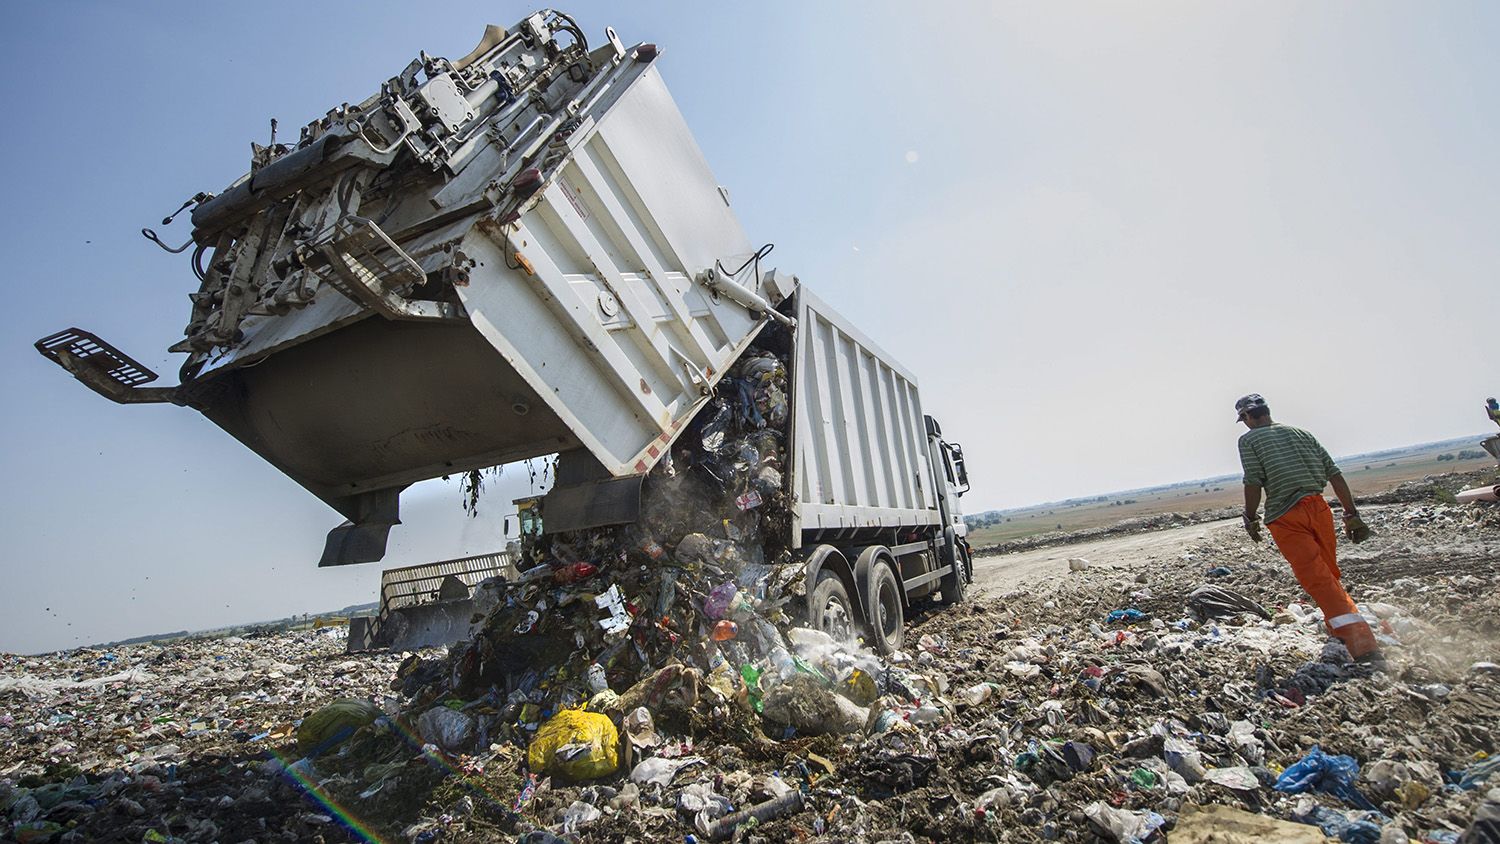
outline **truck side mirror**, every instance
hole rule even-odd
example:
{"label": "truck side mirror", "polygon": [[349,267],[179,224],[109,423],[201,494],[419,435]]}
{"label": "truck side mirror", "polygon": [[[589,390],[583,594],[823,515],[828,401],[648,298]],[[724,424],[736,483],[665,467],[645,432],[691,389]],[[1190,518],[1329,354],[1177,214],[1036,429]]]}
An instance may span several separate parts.
{"label": "truck side mirror", "polygon": [[961,495],[969,490],[970,484],[967,475],[966,466],[963,453],[961,446],[955,444],[951,445],[952,460],[956,477],[959,485],[958,494]]}

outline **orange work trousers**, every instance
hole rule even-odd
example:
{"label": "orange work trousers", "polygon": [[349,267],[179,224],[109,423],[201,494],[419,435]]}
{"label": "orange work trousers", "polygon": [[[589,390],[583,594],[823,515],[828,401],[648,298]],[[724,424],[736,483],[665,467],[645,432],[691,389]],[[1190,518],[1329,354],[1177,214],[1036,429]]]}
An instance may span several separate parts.
{"label": "orange work trousers", "polygon": [[1328,630],[1346,645],[1352,656],[1357,658],[1378,650],[1373,632],[1340,582],[1341,573],[1336,561],[1336,536],[1332,512],[1320,494],[1303,497],[1287,512],[1268,525],[1275,544],[1289,563],[1298,581],[1323,612]]}

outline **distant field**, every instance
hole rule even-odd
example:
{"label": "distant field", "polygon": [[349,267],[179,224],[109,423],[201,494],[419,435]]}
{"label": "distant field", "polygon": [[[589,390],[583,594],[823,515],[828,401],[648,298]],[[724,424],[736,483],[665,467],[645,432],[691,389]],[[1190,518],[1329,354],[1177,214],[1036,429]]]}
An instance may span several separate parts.
{"label": "distant field", "polygon": [[[1108,495],[1082,501],[1046,505],[1009,511],[1004,514],[1005,521],[969,532],[969,542],[977,548],[1055,530],[1075,531],[1111,525],[1125,519],[1174,512],[1185,513],[1209,509],[1242,506],[1242,488],[1237,478],[1206,483],[1183,484],[1147,492],[1132,492]],[[1474,471],[1494,464],[1490,457],[1438,461],[1439,455],[1478,450],[1477,439],[1471,444],[1458,446],[1448,443],[1374,459],[1340,460],[1340,466],[1356,496],[1374,494],[1429,475],[1460,471]]]}

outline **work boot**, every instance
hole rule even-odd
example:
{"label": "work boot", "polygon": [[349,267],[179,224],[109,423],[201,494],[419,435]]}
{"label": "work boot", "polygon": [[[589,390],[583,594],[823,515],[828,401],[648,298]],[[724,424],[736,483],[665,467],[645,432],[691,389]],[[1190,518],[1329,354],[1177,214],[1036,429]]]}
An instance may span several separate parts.
{"label": "work boot", "polygon": [[1344,643],[1352,657],[1357,660],[1369,654],[1378,652],[1379,648],[1371,628],[1358,614],[1352,613],[1348,615],[1336,617],[1332,621],[1339,624],[1327,623],[1328,631]]}
{"label": "work boot", "polygon": [[1382,651],[1377,649],[1355,658],[1354,662],[1359,666],[1372,672],[1390,673],[1391,668]]}

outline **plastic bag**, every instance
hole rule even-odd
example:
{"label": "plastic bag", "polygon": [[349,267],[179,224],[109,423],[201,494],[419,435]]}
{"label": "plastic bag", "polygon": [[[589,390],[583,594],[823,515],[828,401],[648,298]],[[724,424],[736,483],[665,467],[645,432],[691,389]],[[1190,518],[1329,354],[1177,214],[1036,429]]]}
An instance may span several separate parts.
{"label": "plastic bag", "polygon": [[602,812],[594,806],[582,801],[576,800],[561,813],[562,827],[564,834],[576,834],[581,827],[588,825],[602,816]]}
{"label": "plastic bag", "polygon": [[1314,789],[1329,793],[1360,809],[1373,810],[1378,808],[1355,789],[1354,784],[1359,774],[1359,765],[1352,757],[1343,755],[1327,755],[1317,744],[1302,759],[1285,769],[1276,782],[1274,790],[1285,793],[1302,793]]}
{"label": "plastic bag", "polygon": [[1470,766],[1464,770],[1456,783],[1460,789],[1471,790],[1488,780],[1495,772],[1500,771],[1500,754]]}
{"label": "plastic bag", "polygon": [[348,740],[359,728],[369,724],[381,715],[381,711],[371,701],[360,699],[340,699],[326,705],[304,719],[297,732],[297,748],[299,753],[305,756],[316,756]]}
{"label": "plastic bag", "polygon": [[711,408],[699,417],[704,420],[698,430],[701,446],[705,452],[715,453],[723,449],[732,426],[734,414],[729,405],[721,400],[715,400]]}
{"label": "plastic bag", "polygon": [[724,796],[714,792],[711,784],[701,783],[692,783],[677,794],[676,808],[679,813],[694,818],[694,826],[702,833],[706,834],[712,821],[729,814],[733,809],[732,803]]}
{"label": "plastic bag", "polygon": [[1164,742],[1163,757],[1170,769],[1181,776],[1189,783],[1197,783],[1204,779],[1207,772],[1202,760],[1202,754],[1194,745],[1184,740],[1168,736]]}
{"label": "plastic bag", "polygon": [[631,743],[637,747],[653,747],[661,743],[661,739],[656,730],[653,716],[649,709],[643,706],[633,710],[623,718],[622,725]]}
{"label": "plastic bag", "polygon": [[1186,602],[1188,611],[1201,622],[1213,618],[1232,616],[1242,613],[1251,613],[1259,616],[1266,620],[1270,620],[1272,615],[1252,599],[1231,590],[1215,586],[1201,586],[1189,595]]}
{"label": "plastic bag", "polygon": [[653,757],[643,760],[635,766],[630,775],[631,781],[638,785],[654,784],[668,787],[679,772],[687,768],[707,764],[702,757],[693,756],[680,758]]}
{"label": "plastic bag", "polygon": [[732,580],[715,587],[704,600],[703,606],[705,615],[711,619],[724,619],[729,613],[729,609],[739,592],[738,587]]}
{"label": "plastic bag", "polygon": [[466,749],[475,737],[476,725],[473,719],[465,713],[442,706],[438,706],[424,712],[418,719],[418,730],[424,741],[436,745],[447,752],[460,752]]}
{"label": "plastic bag", "polygon": [[611,719],[605,715],[579,710],[565,710],[556,714],[539,728],[528,749],[527,763],[533,773],[561,774],[576,780],[590,779],[614,773],[619,764],[619,734]]}
{"label": "plastic bag", "polygon": [[740,675],[747,689],[747,702],[755,712],[759,713],[763,711],[762,695],[760,688],[760,681],[761,673],[759,669],[748,663],[740,665]]}
{"label": "plastic bag", "polygon": [[1245,766],[1228,767],[1207,769],[1203,777],[1206,781],[1237,791],[1254,791],[1260,788],[1260,783],[1252,770]]}
{"label": "plastic bag", "polygon": [[1351,844],[1379,844],[1381,837],[1381,824],[1388,819],[1376,812],[1364,812],[1349,814],[1324,807],[1315,805],[1306,811],[1294,814],[1295,818],[1301,822],[1317,826],[1326,835]]}
{"label": "plastic bag", "polygon": [[1095,801],[1084,808],[1084,814],[1096,828],[1107,834],[1109,838],[1121,844],[1138,844],[1150,836],[1166,822],[1162,815],[1148,811],[1135,812],[1113,808],[1101,801]]}

